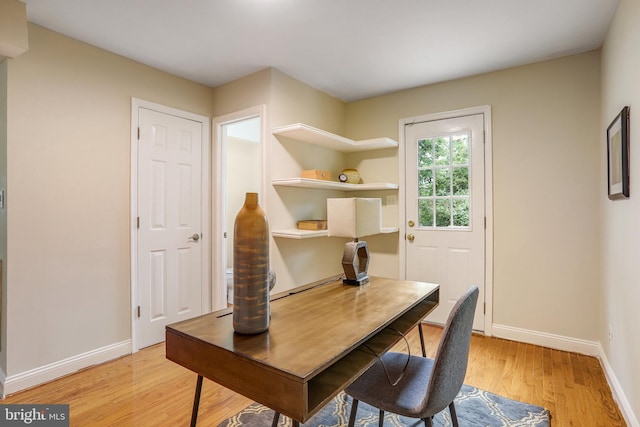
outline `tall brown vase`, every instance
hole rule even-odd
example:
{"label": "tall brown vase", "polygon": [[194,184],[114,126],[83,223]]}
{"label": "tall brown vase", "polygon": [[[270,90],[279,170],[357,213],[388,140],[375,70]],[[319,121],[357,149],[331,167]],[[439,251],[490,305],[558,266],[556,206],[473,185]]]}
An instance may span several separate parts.
{"label": "tall brown vase", "polygon": [[233,304],[233,327],[235,332],[243,334],[256,334],[268,330],[270,317],[269,298],[269,230],[267,217],[259,205],[257,193],[246,193],[245,203],[236,217],[234,229]]}

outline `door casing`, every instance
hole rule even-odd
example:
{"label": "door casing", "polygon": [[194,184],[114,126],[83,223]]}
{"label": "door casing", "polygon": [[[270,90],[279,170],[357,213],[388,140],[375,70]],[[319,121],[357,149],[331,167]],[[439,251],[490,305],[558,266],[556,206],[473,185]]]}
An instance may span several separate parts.
{"label": "door casing", "polygon": [[211,160],[211,126],[209,117],[204,116],[136,98],[132,98],[131,105],[131,168],[130,207],[131,211],[130,222],[131,282],[131,320],[132,324],[131,341],[131,353],[139,351],[138,326],[138,317],[137,308],[139,304],[138,257],[137,214],[138,192],[138,137],[139,107],[199,122],[202,126],[202,170],[201,201],[202,210],[201,214],[202,222],[202,284],[201,289],[202,307],[203,313],[211,311],[211,237]]}
{"label": "door casing", "polygon": [[[486,221],[485,232],[485,317],[484,334],[492,337],[493,309],[493,199],[492,188],[492,147],[491,108],[490,104],[462,109],[404,118],[399,121],[399,140],[398,167],[400,178],[400,185],[402,189],[406,189],[406,177],[405,158],[406,154],[405,125],[413,123],[446,119],[478,114],[484,114],[484,166],[485,214]],[[406,257],[405,242],[406,236],[403,231],[407,220],[406,209],[405,191],[399,191],[399,218],[403,223],[400,228],[399,239],[399,277],[406,279]]]}

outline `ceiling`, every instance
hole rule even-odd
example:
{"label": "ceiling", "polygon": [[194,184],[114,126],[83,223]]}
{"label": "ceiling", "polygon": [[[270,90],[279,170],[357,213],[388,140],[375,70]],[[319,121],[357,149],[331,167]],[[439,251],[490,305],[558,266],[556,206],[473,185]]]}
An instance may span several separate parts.
{"label": "ceiling", "polygon": [[213,87],[223,84],[267,67],[273,67],[311,86],[345,101],[352,101],[409,88],[488,72],[593,50],[600,48],[619,0],[181,0],[21,0],[26,3],[29,21],[74,38],[176,75]]}

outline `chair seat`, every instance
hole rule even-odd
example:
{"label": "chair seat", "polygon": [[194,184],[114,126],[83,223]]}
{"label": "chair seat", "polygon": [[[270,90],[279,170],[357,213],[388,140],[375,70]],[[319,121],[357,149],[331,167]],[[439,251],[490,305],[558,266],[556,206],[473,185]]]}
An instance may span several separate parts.
{"label": "chair seat", "polygon": [[[392,386],[386,376],[380,361],[376,363],[345,390],[350,395],[357,400],[365,402],[384,411],[392,412],[400,415],[417,418],[424,418],[420,413],[424,406],[434,361],[428,358],[416,356],[411,356],[403,377],[396,386]],[[402,372],[407,362],[408,354],[389,352],[381,357],[387,368],[391,381],[395,381]]]}

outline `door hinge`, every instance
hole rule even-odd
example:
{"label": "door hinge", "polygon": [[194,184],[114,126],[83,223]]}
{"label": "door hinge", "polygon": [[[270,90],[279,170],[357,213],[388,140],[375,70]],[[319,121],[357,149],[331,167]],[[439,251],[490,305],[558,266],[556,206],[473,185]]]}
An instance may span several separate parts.
{"label": "door hinge", "polygon": [[483,314],[486,315],[486,303],[487,302],[483,303]]}
{"label": "door hinge", "polygon": [[136,222],[137,229],[141,228],[140,227],[140,217],[137,217]]}
{"label": "door hinge", "polygon": [[140,318],[141,316],[141,307],[139,306],[137,306],[137,317]]}
{"label": "door hinge", "polygon": [[487,218],[485,215],[484,220],[484,228],[486,231],[487,225]]}
{"label": "door hinge", "polygon": [[140,140],[140,127],[138,127],[137,130],[137,139]]}

